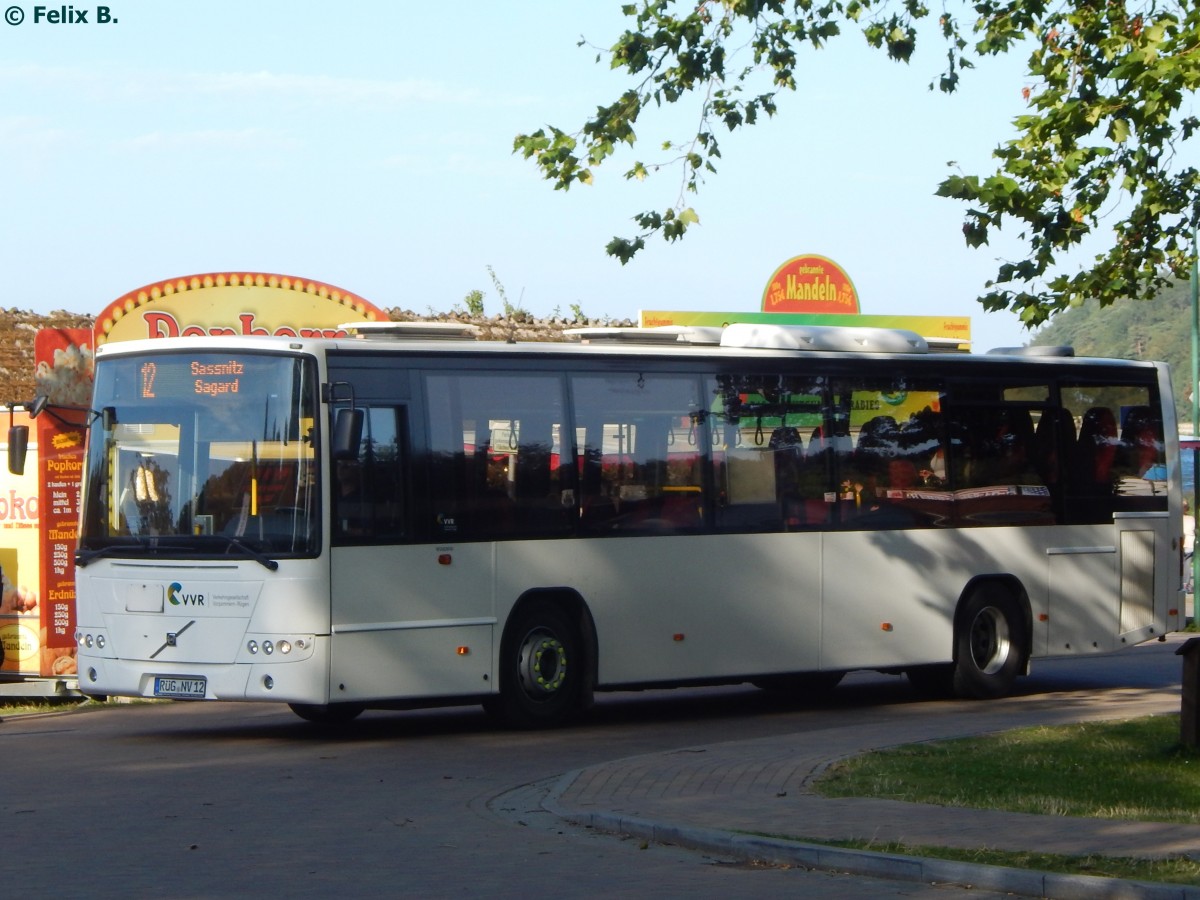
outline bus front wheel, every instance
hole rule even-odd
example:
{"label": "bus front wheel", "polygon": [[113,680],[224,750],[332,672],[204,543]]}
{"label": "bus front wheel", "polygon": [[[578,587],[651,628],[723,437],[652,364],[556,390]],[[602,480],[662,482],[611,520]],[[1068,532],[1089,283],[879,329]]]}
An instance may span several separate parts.
{"label": "bus front wheel", "polygon": [[953,692],[960,697],[986,699],[1008,695],[1016,679],[1024,670],[1030,649],[1027,633],[1018,605],[1011,593],[998,585],[985,585],[971,594],[963,609],[956,632],[955,660],[953,668]]}
{"label": "bus front wheel", "polygon": [[521,608],[506,633],[501,649],[500,694],[486,706],[508,725],[524,728],[546,727],[563,723],[579,709],[584,672],[582,641],[566,613],[555,605],[539,602]]}

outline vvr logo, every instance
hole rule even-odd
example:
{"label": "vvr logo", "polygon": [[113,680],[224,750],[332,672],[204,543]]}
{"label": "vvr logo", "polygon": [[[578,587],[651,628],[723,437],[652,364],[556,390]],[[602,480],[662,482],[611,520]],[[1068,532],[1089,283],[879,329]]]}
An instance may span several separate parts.
{"label": "vvr logo", "polygon": [[199,606],[204,605],[204,594],[192,594],[184,593],[182,585],[177,582],[169,585],[167,594],[168,600],[172,605],[179,606]]}

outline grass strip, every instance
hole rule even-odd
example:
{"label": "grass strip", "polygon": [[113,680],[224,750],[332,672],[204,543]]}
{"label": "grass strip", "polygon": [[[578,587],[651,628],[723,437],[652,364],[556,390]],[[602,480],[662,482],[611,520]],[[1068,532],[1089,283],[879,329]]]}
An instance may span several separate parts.
{"label": "grass strip", "polygon": [[[1191,824],[1200,824],[1200,751],[1182,746],[1178,714],[1111,722],[1093,722],[1067,726],[1037,726],[991,735],[906,745],[870,753],[834,763],[813,785],[814,792],[827,797],[868,797],[947,806],[1002,810],[1034,814]],[[1187,857],[1145,859],[1099,856],[1066,856],[1029,852],[918,846],[884,842],[814,840],[792,836],[788,839],[842,847],[1067,874],[1091,875],[1141,881],[1200,885],[1200,862]]]}
{"label": "grass strip", "polygon": [[103,709],[151,701],[103,700],[77,696],[75,697],[45,697],[37,698],[23,697],[0,698],[0,720],[9,717],[54,713],[62,713]]}
{"label": "grass strip", "polygon": [[1200,752],[1181,746],[1178,714],[1115,722],[1093,722],[1068,726],[1024,728],[998,734],[901,746],[859,756],[833,764],[814,785],[815,792],[827,797],[872,797],[947,806],[1006,810],[1040,815],[1071,816],[1191,824],[1200,824]]}

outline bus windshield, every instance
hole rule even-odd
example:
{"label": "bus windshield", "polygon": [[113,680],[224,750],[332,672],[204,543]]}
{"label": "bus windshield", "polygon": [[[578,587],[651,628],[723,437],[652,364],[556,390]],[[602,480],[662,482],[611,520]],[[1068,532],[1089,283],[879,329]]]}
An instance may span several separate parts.
{"label": "bus windshield", "polygon": [[319,469],[315,464],[315,366],[312,359],[269,354],[179,352],[132,358],[109,358],[97,367],[94,392],[96,417],[89,433],[85,496],[79,545],[81,565],[98,555],[154,551],[177,553],[314,556],[319,550]]}

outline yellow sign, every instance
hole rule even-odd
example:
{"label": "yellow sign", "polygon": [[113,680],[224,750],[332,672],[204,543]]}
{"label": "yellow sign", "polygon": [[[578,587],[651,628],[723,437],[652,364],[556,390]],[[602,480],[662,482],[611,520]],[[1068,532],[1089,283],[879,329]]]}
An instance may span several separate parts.
{"label": "yellow sign", "polygon": [[32,624],[26,622],[6,621],[0,623],[0,645],[3,649],[3,670],[7,672],[26,672],[37,673],[41,646],[35,618]]}
{"label": "yellow sign", "polygon": [[836,263],[822,256],[806,255],[795,257],[787,261],[774,272],[763,293],[762,311],[768,313],[857,314],[860,310],[856,290],[847,273]]}
{"label": "yellow sign", "polygon": [[95,344],[124,340],[212,335],[235,336],[333,337],[346,335],[336,326],[351,321],[387,321],[388,314],[360,296],[324,283],[286,275],[235,272],[202,274],[167,280],[140,288],[114,301],[96,318]]}
{"label": "yellow sign", "polygon": [[961,342],[964,347],[969,343],[971,335],[970,318],[957,316],[899,315],[859,315],[851,317],[835,314],[818,314],[719,312],[643,310],[639,314],[639,326],[645,328],[670,325],[722,327],[732,323],[833,326],[853,326],[901,329],[912,331],[929,340]]}

